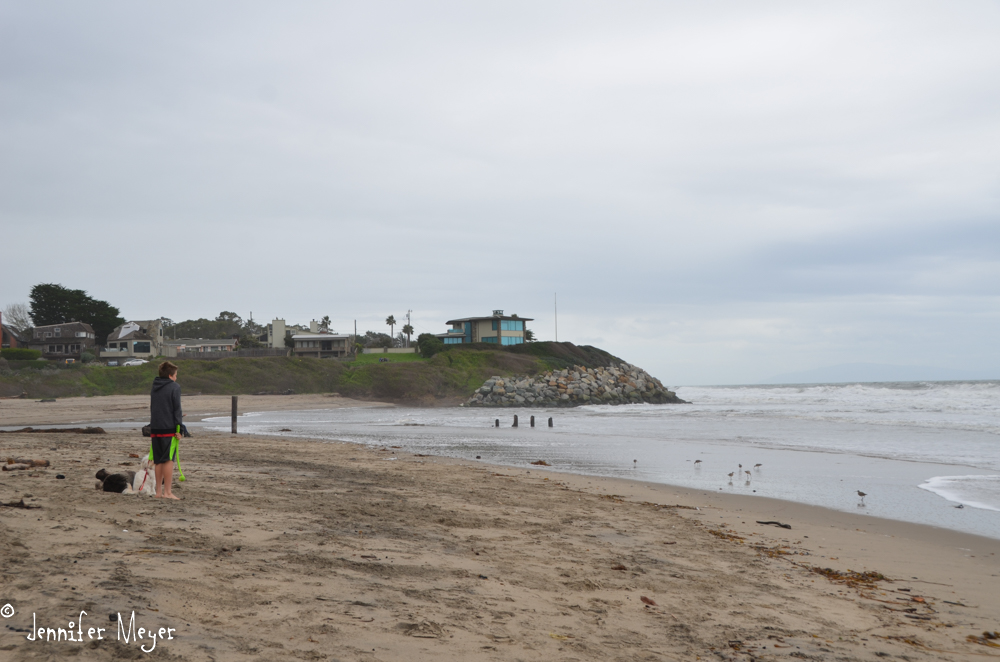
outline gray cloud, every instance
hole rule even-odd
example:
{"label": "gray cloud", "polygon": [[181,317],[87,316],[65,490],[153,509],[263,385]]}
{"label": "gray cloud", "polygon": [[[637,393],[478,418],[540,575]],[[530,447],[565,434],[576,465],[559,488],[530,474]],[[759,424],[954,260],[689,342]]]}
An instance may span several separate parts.
{"label": "gray cloud", "polygon": [[[1000,11],[992,3],[805,6],[800,4],[528,3],[211,4],[4,3],[0,7],[0,211],[6,245],[0,300],[21,301],[36,281],[59,281],[113,301],[129,317],[214,315],[223,308],[300,320],[330,314],[339,324],[378,328],[385,316],[414,308],[419,330],[439,330],[447,318],[500,307],[537,318],[542,337],[550,337],[552,291],[565,301],[562,339],[597,342],[673,381],[740,381],[828,364],[865,361],[1000,368],[995,335],[1000,157]],[[941,341],[953,333],[964,338],[961,349]]]}

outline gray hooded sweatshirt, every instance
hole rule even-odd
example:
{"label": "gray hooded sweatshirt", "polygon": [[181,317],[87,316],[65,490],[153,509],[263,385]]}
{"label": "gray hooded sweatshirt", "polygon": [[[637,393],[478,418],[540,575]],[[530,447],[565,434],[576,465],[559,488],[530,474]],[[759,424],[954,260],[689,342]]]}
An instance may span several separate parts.
{"label": "gray hooded sweatshirt", "polygon": [[180,386],[174,381],[168,378],[156,377],[152,385],[150,409],[151,413],[150,425],[153,434],[168,434],[176,431],[178,425],[182,424],[181,395]]}

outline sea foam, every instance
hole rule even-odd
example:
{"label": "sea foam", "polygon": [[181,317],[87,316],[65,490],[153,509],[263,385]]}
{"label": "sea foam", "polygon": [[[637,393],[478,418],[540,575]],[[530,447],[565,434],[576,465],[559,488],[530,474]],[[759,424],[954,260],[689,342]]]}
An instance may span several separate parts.
{"label": "sea foam", "polygon": [[919,487],[950,501],[971,507],[995,511],[1000,511],[1000,476],[994,475],[966,475],[962,476],[937,476],[929,479]]}

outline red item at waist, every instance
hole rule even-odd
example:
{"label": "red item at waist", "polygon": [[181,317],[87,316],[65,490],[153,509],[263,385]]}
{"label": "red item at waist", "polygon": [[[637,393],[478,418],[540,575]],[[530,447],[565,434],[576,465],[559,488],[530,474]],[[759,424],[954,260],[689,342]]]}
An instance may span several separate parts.
{"label": "red item at waist", "polygon": [[152,434],[149,436],[156,438],[168,437],[172,437],[179,436],[175,433],[171,433],[167,434]]}

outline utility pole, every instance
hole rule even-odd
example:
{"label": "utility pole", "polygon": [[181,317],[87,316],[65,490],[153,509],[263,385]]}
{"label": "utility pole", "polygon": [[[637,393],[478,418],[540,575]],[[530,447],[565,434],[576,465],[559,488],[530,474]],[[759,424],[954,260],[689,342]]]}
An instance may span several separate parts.
{"label": "utility pole", "polygon": [[555,330],[555,342],[558,342],[558,321],[557,314],[558,316],[557,309],[557,293],[554,293],[554,308]]}
{"label": "utility pole", "polygon": [[357,324],[355,318],[354,323],[354,328],[353,345],[352,350],[356,358],[357,352]]}
{"label": "utility pole", "polygon": [[[411,326],[411,321],[410,317],[411,317],[412,310],[408,310],[407,313],[407,326]],[[409,346],[409,334],[407,337],[407,349]]]}

